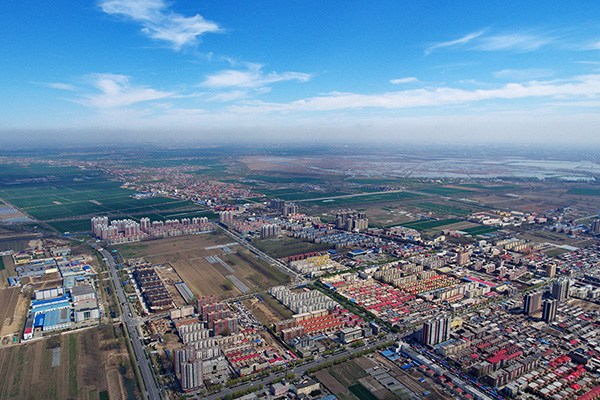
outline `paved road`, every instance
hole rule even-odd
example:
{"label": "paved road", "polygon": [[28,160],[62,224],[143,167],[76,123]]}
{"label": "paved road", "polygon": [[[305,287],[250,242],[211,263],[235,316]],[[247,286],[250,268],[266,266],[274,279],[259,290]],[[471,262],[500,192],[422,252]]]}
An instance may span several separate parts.
{"label": "paved road", "polygon": [[108,267],[109,272],[115,288],[119,304],[118,305],[121,312],[121,317],[130,336],[136,359],[139,370],[146,389],[143,393],[143,397],[150,400],[161,399],[162,397],[155,381],[151,364],[148,358],[141,343],[136,324],[130,304],[127,300],[115,266],[114,258],[108,250],[102,248],[101,252]]}
{"label": "paved road", "polygon": [[396,189],[398,190],[380,191],[371,192],[363,193],[359,193],[344,195],[332,196],[316,198],[301,199],[297,200],[293,200],[294,203],[311,202],[316,201],[322,201],[340,199],[344,199],[351,198],[368,196],[384,194],[399,193],[409,193],[422,195],[432,197],[432,195],[427,193],[423,193],[415,191],[411,191],[402,189]]}
{"label": "paved road", "polygon": [[[389,341],[391,337],[385,337],[368,345],[357,348],[353,348],[325,358],[318,358],[311,362],[294,368],[287,371],[289,373],[294,373],[298,377],[302,376],[308,368],[317,366],[322,363],[335,360],[364,350],[373,348],[385,342]],[[204,400],[218,400],[228,394],[240,391],[255,386],[261,385],[265,386],[275,379],[282,377],[286,374],[286,370],[281,372],[273,373],[267,377],[254,381],[248,382],[232,388],[225,388],[217,393],[203,397]]]}
{"label": "paved road", "polygon": [[297,282],[303,281],[303,276],[299,273],[291,269],[286,265],[280,261],[272,257],[255,247],[247,241],[234,232],[230,230],[219,224],[216,224],[219,228],[223,230],[227,235],[234,239],[240,244],[273,266],[281,270],[288,275],[294,277]]}

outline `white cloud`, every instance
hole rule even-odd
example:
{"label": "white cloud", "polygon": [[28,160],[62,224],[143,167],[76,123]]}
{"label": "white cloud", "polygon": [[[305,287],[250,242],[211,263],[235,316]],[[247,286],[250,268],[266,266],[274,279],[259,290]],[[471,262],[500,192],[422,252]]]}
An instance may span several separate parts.
{"label": "white cloud", "polygon": [[481,38],[480,43],[477,44],[477,48],[481,50],[488,51],[510,50],[527,52],[535,50],[552,43],[555,39],[538,35],[523,33],[510,33],[490,36]]}
{"label": "white cloud", "polygon": [[222,31],[218,24],[204,19],[201,15],[197,14],[191,17],[187,17],[169,10],[169,5],[163,0],[100,0],[99,5],[103,12],[112,15],[120,16],[142,24],[142,32],[151,38],[169,43],[175,50],[179,50],[185,46],[196,43],[199,37],[206,33],[216,33]]}
{"label": "white cloud", "polygon": [[150,88],[132,86],[128,76],[115,74],[92,74],[88,77],[92,81],[92,86],[101,93],[91,94],[83,97],[78,100],[79,103],[92,108],[113,108],[124,107],[143,102],[162,99],[173,96],[173,92],[166,92],[160,91]]}
{"label": "white cloud", "polygon": [[41,83],[44,85],[50,88],[60,90],[69,91],[73,91],[77,90],[77,87],[71,84],[59,82],[49,82],[47,83]]}
{"label": "white cloud", "polygon": [[590,50],[600,50],[600,41],[597,41],[592,43],[588,46],[589,51]]}
{"label": "white cloud", "polygon": [[536,50],[542,47],[550,45],[556,42],[558,38],[545,34],[525,32],[513,32],[487,35],[487,30],[481,30],[466,35],[457,39],[442,42],[431,45],[425,50],[425,54],[430,54],[437,50],[445,48],[464,48],[469,50],[492,51],[510,51],[527,52]]}
{"label": "white cloud", "polygon": [[436,50],[449,47],[453,47],[466,44],[470,42],[484,34],[485,30],[473,32],[462,37],[452,40],[437,43],[430,46],[425,50],[425,54],[429,54]]}
{"label": "white cloud", "polygon": [[289,112],[345,110],[367,108],[392,109],[400,109],[465,104],[489,100],[508,100],[533,98],[542,99],[569,99],[578,100],[596,98],[600,97],[600,75],[585,75],[559,81],[533,81],[525,83],[509,83],[498,88],[490,89],[474,89],[468,90],[449,87],[428,88],[372,94],[345,93],[337,92],[287,103],[277,103],[255,102],[232,107],[232,111],[249,113],[256,112]]}
{"label": "white cloud", "polygon": [[547,69],[505,69],[494,72],[494,77],[502,79],[523,80],[530,80],[534,79],[547,78],[553,76],[554,74],[551,70]]}
{"label": "white cloud", "polygon": [[231,101],[238,100],[245,98],[248,96],[248,92],[240,90],[235,90],[233,91],[225,92],[216,94],[212,96],[207,99],[208,101],[225,102]]}
{"label": "white cloud", "polygon": [[390,83],[395,84],[400,84],[416,82],[419,80],[415,77],[404,77],[406,78],[402,78],[394,79],[390,80]]}
{"label": "white cloud", "polygon": [[223,70],[209,76],[200,84],[205,87],[214,88],[229,88],[233,87],[244,88],[261,88],[273,83],[295,80],[296,81],[305,82],[312,78],[310,74],[295,72],[285,72],[281,73],[273,72],[265,74],[262,70],[262,65],[256,64],[249,64],[246,70]]}

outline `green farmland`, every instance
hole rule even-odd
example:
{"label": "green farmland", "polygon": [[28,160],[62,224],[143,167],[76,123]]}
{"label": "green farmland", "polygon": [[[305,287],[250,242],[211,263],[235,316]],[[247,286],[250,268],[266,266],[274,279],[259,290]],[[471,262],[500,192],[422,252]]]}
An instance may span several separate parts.
{"label": "green farmland", "polygon": [[497,231],[499,229],[498,227],[486,226],[477,226],[470,228],[463,229],[461,230],[465,232],[472,235],[480,235]]}
{"label": "green farmland", "polygon": [[147,214],[158,215],[187,215],[200,212],[200,208],[187,201],[158,197],[143,199],[135,199],[131,197],[132,191],[120,187],[120,183],[111,181],[100,171],[79,169],[75,167],[58,167],[42,164],[21,165],[15,164],[4,164],[0,188],[0,198],[15,206],[37,220],[47,223],[59,231],[81,232],[89,230],[89,218],[95,215],[107,215],[113,217],[141,217]]}
{"label": "green farmland", "polygon": [[568,190],[567,194],[585,196],[600,196],[600,189],[594,188],[572,188]]}

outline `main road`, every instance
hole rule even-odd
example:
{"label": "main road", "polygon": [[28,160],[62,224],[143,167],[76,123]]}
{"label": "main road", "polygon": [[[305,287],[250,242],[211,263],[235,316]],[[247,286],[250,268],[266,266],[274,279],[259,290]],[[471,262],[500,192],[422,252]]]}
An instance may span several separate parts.
{"label": "main road", "polygon": [[143,397],[150,400],[161,399],[162,397],[155,380],[150,361],[146,355],[139,336],[136,322],[133,317],[133,311],[127,299],[117,272],[113,257],[110,252],[105,249],[101,249],[100,251],[108,268],[117,296],[122,319],[127,330],[134,350],[134,355],[138,365],[133,368],[138,368],[144,384],[145,388],[140,388],[143,392]]}
{"label": "main road", "polygon": [[214,224],[221,229],[227,235],[238,242],[241,245],[246,248],[259,257],[268,263],[272,266],[277,268],[286,274],[292,276],[297,283],[301,283],[303,279],[302,275],[288,267],[282,262],[274,258],[260,250],[251,244],[242,237],[233,231],[219,223]]}
{"label": "main road", "polygon": [[282,377],[287,373],[294,373],[297,377],[301,377],[309,368],[317,366],[323,362],[334,361],[340,358],[351,355],[355,353],[369,349],[370,350],[390,340],[391,337],[387,336],[365,346],[348,349],[339,353],[329,356],[325,359],[319,358],[311,362],[296,367],[292,370],[280,371],[276,373],[272,373],[268,376],[254,381],[247,382],[237,386],[229,388],[225,388],[218,392],[213,394],[204,396],[203,400],[218,400],[229,394],[260,385],[265,386],[275,379]]}

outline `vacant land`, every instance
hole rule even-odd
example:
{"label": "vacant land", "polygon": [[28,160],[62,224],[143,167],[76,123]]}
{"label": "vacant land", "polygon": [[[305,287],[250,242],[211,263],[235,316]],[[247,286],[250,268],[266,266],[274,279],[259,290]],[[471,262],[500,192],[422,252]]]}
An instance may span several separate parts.
{"label": "vacant land", "polygon": [[20,293],[20,287],[16,287],[12,288],[8,288],[0,289],[0,340],[7,336],[9,340],[2,340],[2,343],[10,341],[11,337],[19,334],[26,315],[28,304],[28,298]]}
{"label": "vacant land", "polygon": [[462,222],[462,220],[454,218],[448,218],[450,219],[434,220],[421,220],[407,223],[403,223],[402,226],[422,231],[454,224]]}
{"label": "vacant land", "polygon": [[243,294],[242,290],[236,286],[236,280],[227,277],[233,275],[252,291],[264,289],[274,285],[284,284],[290,282],[288,276],[268,264],[237,244],[231,242],[231,239],[221,234],[213,233],[150,241],[138,244],[131,244],[118,247],[124,258],[137,258],[141,257],[155,264],[170,264],[197,297],[205,295],[215,295],[225,299]]}
{"label": "vacant land", "polygon": [[533,241],[539,243],[551,243],[560,246],[564,245],[571,246],[580,247],[580,248],[590,244],[590,241],[582,240],[575,238],[571,238],[566,235],[562,233],[554,232],[543,230],[537,230],[539,231],[524,233],[526,234],[519,234],[518,237],[524,239]]}
{"label": "vacant land", "polygon": [[286,237],[278,239],[264,239],[252,242],[254,246],[275,258],[284,258],[293,255],[316,251],[323,251],[331,248],[331,246],[326,244],[317,244],[290,237]]}
{"label": "vacant land", "polygon": [[[135,391],[129,396],[126,389],[127,374],[132,375],[127,365],[129,359],[126,353],[122,353],[111,326],[89,329],[82,332],[56,336],[48,339],[0,350],[0,374],[4,377],[0,381],[0,399],[80,399],[89,400],[134,398]],[[123,368],[123,375],[118,369]]]}
{"label": "vacant land", "polygon": [[[272,297],[267,292],[263,292],[259,294],[262,301],[255,297],[243,301],[244,305],[264,324],[268,326],[275,322],[291,318],[292,312]],[[278,304],[274,304],[272,301],[265,301],[271,299]]]}

